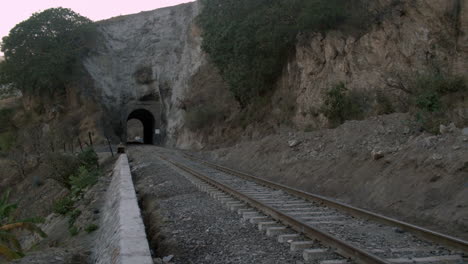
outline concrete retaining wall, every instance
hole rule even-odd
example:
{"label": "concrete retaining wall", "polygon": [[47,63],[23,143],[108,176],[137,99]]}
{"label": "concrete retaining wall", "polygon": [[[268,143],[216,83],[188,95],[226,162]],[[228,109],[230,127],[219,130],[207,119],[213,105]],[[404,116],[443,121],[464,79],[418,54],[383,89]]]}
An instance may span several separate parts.
{"label": "concrete retaining wall", "polygon": [[153,264],[143,222],[141,216],[133,183],[130,171],[127,155],[122,154],[117,161],[114,168],[112,180],[106,194],[106,201],[101,215],[100,224],[93,252],[93,262],[100,264]]}

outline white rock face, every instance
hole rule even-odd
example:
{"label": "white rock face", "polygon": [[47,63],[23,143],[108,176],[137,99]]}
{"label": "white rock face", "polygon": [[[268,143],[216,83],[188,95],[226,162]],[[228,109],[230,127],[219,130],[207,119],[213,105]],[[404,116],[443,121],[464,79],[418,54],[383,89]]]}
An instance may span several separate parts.
{"label": "white rock face", "polygon": [[[113,18],[98,23],[98,29],[102,36],[97,47],[85,62],[85,66],[93,79],[95,88],[101,97],[101,101],[109,110],[109,118],[114,124],[120,120],[125,124],[127,117],[133,106],[146,96],[154,94],[161,98],[161,117],[157,116],[155,118],[161,118],[163,128],[166,133],[166,143],[173,144],[177,130],[183,123],[183,111],[174,106],[183,97],[189,87],[189,80],[204,62],[200,46],[201,40],[196,27],[193,22],[199,11],[198,3],[194,2],[137,14]],[[143,83],[136,78],[137,71],[142,70],[148,75]]]}
{"label": "white rock face", "polygon": [[[295,106],[296,111],[291,121],[298,127],[312,126],[319,128],[327,126],[327,120],[316,113],[323,102],[323,93],[338,82],[344,82],[348,89],[361,95],[373,95],[381,92],[398,104],[401,97],[408,96],[400,89],[412,81],[416,75],[425,72],[436,64],[450,72],[467,77],[468,47],[466,40],[468,35],[468,0],[395,1],[379,0],[381,6],[389,6],[378,22],[361,33],[331,31],[326,34],[299,34],[295,54],[289,59],[277,83],[276,93],[273,97],[273,105],[278,105],[279,99],[290,97]],[[146,98],[156,94],[160,100],[153,108],[161,109],[155,114],[167,145],[185,148],[201,148],[206,144],[206,139],[214,134],[193,133],[184,127],[185,119],[184,104],[207,94],[214,94],[222,90],[229,94],[227,85],[222,84],[222,78],[213,78],[218,73],[214,67],[207,67],[206,55],[202,52],[200,31],[194,22],[200,8],[197,2],[111,19],[97,23],[102,34],[99,44],[85,63],[86,67],[93,79],[101,101],[108,109],[108,118],[114,128],[125,124],[131,111],[147,103]],[[468,113],[465,105],[456,105],[458,116],[466,117]],[[447,14],[456,14],[457,3],[463,3],[455,20],[448,19]],[[271,111],[275,113],[282,110],[278,108]]]}

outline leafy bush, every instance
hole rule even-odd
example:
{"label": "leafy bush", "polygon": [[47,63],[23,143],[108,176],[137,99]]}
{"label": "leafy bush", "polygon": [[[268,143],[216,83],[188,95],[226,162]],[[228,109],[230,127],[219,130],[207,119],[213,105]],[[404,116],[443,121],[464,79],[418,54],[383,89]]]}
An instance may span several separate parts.
{"label": "leafy bush", "polygon": [[12,124],[12,119],[14,112],[14,110],[10,108],[1,108],[0,111],[0,124],[2,124],[0,127],[0,132],[7,130]]}
{"label": "leafy bush", "polygon": [[[46,162],[50,168],[51,171],[50,178],[56,181],[64,187],[73,191],[75,195],[83,190],[82,186],[90,183],[94,184],[100,172],[99,168],[98,157],[95,151],[91,148],[87,148],[83,152],[76,155],[76,156],[57,152],[48,154],[46,158]],[[73,186],[75,190],[71,190]]]}
{"label": "leafy bush", "polygon": [[70,178],[75,172],[77,172],[80,165],[80,161],[73,155],[55,152],[56,153],[49,153],[46,157],[46,163],[49,167],[51,172],[49,178],[54,180],[67,189],[71,189]]}
{"label": "leafy bush", "polygon": [[[410,90],[411,91],[410,98],[411,111],[413,112],[416,121],[423,130],[436,134],[439,133],[439,127],[442,123],[446,125],[452,121],[450,115],[451,110],[456,101],[468,94],[468,86],[466,80],[459,76],[455,76],[444,74],[439,71],[436,71],[417,76],[415,80],[411,85]],[[450,97],[454,98],[456,99],[450,99]]]}
{"label": "leafy bush", "polygon": [[350,93],[349,92],[344,83],[341,82],[336,85],[326,92],[323,105],[320,109],[320,112],[331,121],[333,125],[342,124],[345,120],[356,119],[360,118],[363,113],[364,101],[363,103],[364,96],[362,95]]}
{"label": "leafy bush", "polygon": [[[202,48],[209,54],[211,59],[219,69],[223,78],[229,85],[232,93],[238,102],[244,107],[250,103],[254,98],[266,95],[271,91],[275,81],[280,74],[287,59],[296,42],[296,37],[300,31],[324,31],[336,28],[346,24],[352,25],[359,24],[358,28],[363,28],[366,11],[360,0],[252,0],[202,0],[203,8],[198,18],[198,23],[203,29],[203,39]],[[356,24],[352,21],[362,21]]]}
{"label": "leafy bush", "polygon": [[71,226],[74,225],[77,219],[81,214],[82,213],[81,210],[76,209],[74,210],[70,213],[70,217],[68,222],[70,227]]}
{"label": "leafy bush", "polygon": [[97,230],[99,227],[99,226],[95,224],[91,224],[87,226],[86,226],[84,230],[88,233],[90,233]]}
{"label": "leafy bush", "polygon": [[71,192],[74,197],[78,196],[79,195],[88,187],[93,185],[97,183],[100,171],[95,169],[90,171],[84,166],[80,166],[78,170],[74,175],[70,176],[70,181],[69,183],[71,187]]}
{"label": "leafy bush", "polygon": [[92,21],[66,8],[52,8],[39,13],[35,13],[28,19],[16,25],[10,32],[8,36],[3,38],[1,49],[5,55],[5,60],[1,65],[0,83],[10,83],[23,92],[27,91],[39,94],[46,92],[53,92],[64,88],[65,84],[69,83],[81,69],[80,58],[87,53],[96,32]]}
{"label": "leafy bush", "polygon": [[0,152],[7,152],[11,150],[14,145],[15,147],[16,141],[16,136],[14,132],[10,131],[7,132],[1,133],[0,134]]}
{"label": "leafy bush", "polygon": [[75,236],[79,234],[79,231],[77,227],[73,225],[74,226],[70,226],[68,229],[69,232],[71,236]]}
{"label": "leafy bush", "polygon": [[353,29],[361,29],[365,28],[371,19],[370,14],[365,5],[365,1],[347,0],[310,0],[305,1],[304,8],[300,14],[299,23],[302,30],[309,31],[319,31],[324,32],[344,26]]}
{"label": "leafy bush", "polygon": [[58,200],[54,203],[53,210],[54,212],[58,214],[65,215],[70,212],[73,208],[73,205],[74,203],[71,197],[68,195],[63,198]]}
{"label": "leafy bush", "polygon": [[438,112],[443,110],[443,104],[441,100],[443,96],[459,92],[468,92],[468,87],[465,80],[459,76],[450,76],[439,73],[433,73],[431,74],[426,74],[418,76],[411,89],[414,93],[413,98],[413,105],[417,107],[418,109],[429,112]]}
{"label": "leafy bush", "polygon": [[81,164],[83,166],[87,169],[90,170],[95,169],[99,167],[98,157],[96,152],[95,152],[93,148],[89,147],[82,152],[77,155],[77,157]]}

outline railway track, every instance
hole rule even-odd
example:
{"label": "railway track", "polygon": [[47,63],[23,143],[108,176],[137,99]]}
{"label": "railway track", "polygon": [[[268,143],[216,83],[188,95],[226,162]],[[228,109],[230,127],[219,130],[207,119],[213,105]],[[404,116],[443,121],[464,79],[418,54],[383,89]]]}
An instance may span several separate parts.
{"label": "railway track", "polygon": [[312,194],[268,181],[187,155],[183,156],[166,150],[160,157],[180,169],[193,176],[192,182],[201,189],[209,193],[233,210],[241,214],[243,219],[255,224],[269,236],[277,236],[279,242],[290,244],[291,250],[302,250],[306,262],[327,264],[354,263],[442,263],[459,264],[466,263],[466,255],[468,251],[468,242],[460,239],[442,234],[328,199],[328,198]]}

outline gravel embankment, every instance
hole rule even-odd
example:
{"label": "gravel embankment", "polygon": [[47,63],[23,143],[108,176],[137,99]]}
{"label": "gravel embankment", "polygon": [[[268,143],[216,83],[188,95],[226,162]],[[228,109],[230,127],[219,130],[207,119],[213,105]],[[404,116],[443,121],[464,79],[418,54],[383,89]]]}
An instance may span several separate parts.
{"label": "gravel embankment", "polygon": [[[240,221],[240,217],[235,213],[224,208],[221,204],[204,193],[198,191],[186,178],[176,171],[165,162],[157,158],[157,148],[149,146],[132,146],[129,150],[130,163],[144,217],[148,235],[153,251],[158,258],[169,260],[172,254],[171,262],[183,264],[192,263],[241,263],[245,264],[254,263],[294,263],[298,264],[302,262],[301,252],[291,253],[288,245],[278,243],[275,238],[268,237],[256,229],[256,226]],[[159,259],[155,259],[156,264],[161,261]]]}

